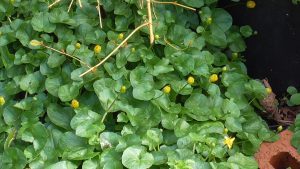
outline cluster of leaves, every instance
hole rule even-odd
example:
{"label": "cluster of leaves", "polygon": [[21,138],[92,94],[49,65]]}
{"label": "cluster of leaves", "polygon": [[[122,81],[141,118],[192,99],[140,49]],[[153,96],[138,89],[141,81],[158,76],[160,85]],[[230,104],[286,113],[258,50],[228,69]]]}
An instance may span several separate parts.
{"label": "cluster of leaves", "polygon": [[[292,145],[296,147],[299,153],[300,153],[300,111],[296,118],[293,126],[291,126],[291,130],[292,129],[294,133],[293,137],[291,141]],[[291,86],[287,88],[287,92],[289,95],[289,97],[287,103],[290,106],[300,106],[300,94],[296,88],[292,86]]]}
{"label": "cluster of leaves", "polygon": [[[153,3],[155,43],[151,48],[149,44],[149,31],[146,27],[132,37],[118,52],[115,57],[111,58],[102,66],[83,77],[78,76],[88,69],[86,65],[48,48],[31,46],[29,42],[35,39],[50,47],[74,56],[89,65],[95,65],[119,44],[127,35],[147,18],[147,9],[141,0],[101,0],[103,28],[99,29],[99,21],[96,0],[82,0],[83,9],[74,4],[70,12],[67,11],[70,1],[62,1],[49,9],[49,0],[0,0],[0,93],[2,100],[0,113],[0,168],[13,169],[28,167],[32,169],[70,169],[80,167],[87,169],[103,168],[108,169],[130,168],[135,169],[158,168],[190,169],[231,168],[258,168],[255,160],[251,157],[258,149],[262,141],[271,141],[275,134],[269,130],[267,125],[255,112],[251,105],[252,101],[266,96],[266,91],[261,82],[249,78],[240,53],[246,49],[244,38],[250,37],[254,31],[248,26],[239,27],[232,25],[232,17],[223,9],[217,8],[217,0],[181,0],[177,2],[199,9],[195,12],[177,6]],[[236,137],[230,150],[224,143],[224,137]],[[169,84],[172,90],[165,94],[162,88]],[[218,75],[217,81],[213,82],[209,80],[212,74]],[[70,106],[73,99],[77,99],[76,108]],[[194,83],[186,83],[189,76],[194,78]],[[102,46],[96,52],[92,49],[97,45]]]}

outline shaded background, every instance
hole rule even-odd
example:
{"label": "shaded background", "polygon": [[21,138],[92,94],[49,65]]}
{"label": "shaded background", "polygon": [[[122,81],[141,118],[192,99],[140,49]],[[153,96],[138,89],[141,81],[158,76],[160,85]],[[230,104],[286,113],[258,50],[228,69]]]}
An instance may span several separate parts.
{"label": "shaded background", "polygon": [[246,40],[247,48],[246,52],[244,54],[246,58],[246,63],[248,70],[248,74],[253,78],[263,79],[264,78],[268,78],[274,92],[280,96],[286,92],[287,87],[291,85],[296,87],[300,91],[300,5],[294,5],[291,0],[255,0],[257,6],[253,9],[246,8],[246,0],[242,0],[236,3],[229,0],[220,0],[219,5],[225,8],[232,16],[235,25],[243,26],[244,25],[250,25],[254,30],[258,31],[258,34]]}

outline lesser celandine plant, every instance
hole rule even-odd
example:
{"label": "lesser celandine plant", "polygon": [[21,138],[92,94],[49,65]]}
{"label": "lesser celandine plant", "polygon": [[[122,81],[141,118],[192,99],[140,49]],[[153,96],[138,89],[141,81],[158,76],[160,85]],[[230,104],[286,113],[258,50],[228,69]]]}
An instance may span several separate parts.
{"label": "lesser celandine plant", "polygon": [[217,6],[219,0],[180,0],[176,1],[134,0],[1,0],[0,5],[0,80],[0,168],[11,169],[29,168],[34,169],[71,169],[75,168],[92,169],[100,168],[111,169],[128,168],[132,169],[161,168],[187,169],[234,168],[250,169],[259,167],[252,157],[263,141],[272,141],[275,134],[269,130],[267,125],[256,113],[251,104],[253,100],[260,100],[268,94],[261,82],[250,78],[243,62],[242,53],[247,48],[243,39],[251,37],[254,31],[247,25],[238,26],[232,25],[232,18],[229,13]]}

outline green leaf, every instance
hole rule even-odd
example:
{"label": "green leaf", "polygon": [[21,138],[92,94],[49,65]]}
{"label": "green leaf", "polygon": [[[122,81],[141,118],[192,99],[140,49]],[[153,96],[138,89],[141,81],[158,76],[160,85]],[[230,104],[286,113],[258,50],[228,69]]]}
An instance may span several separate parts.
{"label": "green leaf", "polygon": [[225,123],[226,129],[227,127],[229,131],[234,132],[242,132],[242,126],[239,120],[239,119],[232,117],[227,117]]}
{"label": "green leaf", "polygon": [[145,169],[149,168],[153,165],[154,161],[154,158],[152,154],[146,152],[145,148],[141,146],[130,146],[132,147],[128,147],[123,153],[122,158],[122,163],[125,167],[130,168],[141,169]]}
{"label": "green leaf", "polygon": [[296,94],[298,91],[295,87],[291,86],[290,85],[287,89],[287,92],[291,95]]}
{"label": "green leaf", "polygon": [[102,150],[103,150],[107,148],[116,147],[118,145],[119,141],[119,139],[122,137],[116,133],[110,132],[104,132],[100,134],[100,145]]}
{"label": "green leaf", "polygon": [[148,145],[150,150],[155,149],[155,147],[158,147],[163,141],[163,136],[161,130],[157,128],[153,128],[148,130],[147,131],[144,136],[142,140],[142,144],[144,145]]}
{"label": "green leaf", "polygon": [[204,4],[204,0],[182,0],[183,2],[189,6],[193,7],[198,8],[202,7]]}
{"label": "green leaf", "polygon": [[79,137],[84,137],[88,138],[91,137],[104,130],[105,128],[104,124],[101,123],[100,115],[86,108],[80,108],[75,110],[76,114],[72,119],[70,123],[71,127],[76,131],[76,135],[81,136]]}
{"label": "green leaf", "polygon": [[76,169],[77,167],[78,166],[73,163],[69,161],[61,161],[59,162],[58,162],[47,167],[45,168],[48,169],[59,169],[57,168],[62,169]]}
{"label": "green leaf", "polygon": [[239,168],[250,169],[257,169],[258,167],[258,165],[254,158],[249,157],[242,155],[244,154],[238,153],[234,155],[230,157],[229,156],[228,162],[234,164],[236,164]]}
{"label": "green leaf", "polygon": [[250,37],[251,35],[252,37],[253,32],[252,28],[248,25],[240,27],[240,33],[246,38]]}
{"label": "green leaf", "polygon": [[36,13],[32,19],[31,22],[33,29],[39,32],[45,32],[49,33],[54,32],[55,28],[56,30],[56,25],[51,23],[50,24],[49,17],[49,13],[43,12],[39,12],[41,13]]}
{"label": "green leaf", "polygon": [[71,101],[71,100],[76,98],[79,93],[79,87],[77,85],[67,84],[66,85],[60,86],[58,90],[58,97],[59,97],[61,101],[66,102]]}
{"label": "green leaf", "polygon": [[212,25],[210,26],[215,27],[216,27],[220,28],[223,32],[227,31],[232,25],[232,18],[230,14],[226,11],[224,9],[216,8],[213,10],[212,11]]}
{"label": "green leaf", "polygon": [[40,86],[43,84],[44,78],[40,72],[38,71],[33,73],[25,75],[21,80],[20,83],[20,88],[25,91],[26,91],[30,94],[33,94],[38,92],[43,86]]}
{"label": "green leaf", "polygon": [[65,107],[61,107],[60,105],[52,103],[52,104],[49,105],[47,109],[47,114],[51,122],[58,126],[68,130],[70,129],[70,122],[74,114],[71,108]]}
{"label": "green leaf", "polygon": [[300,93],[295,93],[297,94],[293,94],[290,99],[291,103],[295,105],[300,105]]}
{"label": "green leaf", "polygon": [[58,93],[59,89],[62,84],[63,81],[61,77],[57,76],[58,77],[50,77],[46,79],[45,83],[45,87],[47,91],[48,92],[52,95],[58,97]]}
{"label": "green leaf", "polygon": [[26,165],[27,161],[25,156],[23,152],[19,149],[15,147],[10,147],[12,148],[9,148],[4,151],[2,156],[0,156],[1,160],[0,164],[0,168],[11,169],[23,169]]}

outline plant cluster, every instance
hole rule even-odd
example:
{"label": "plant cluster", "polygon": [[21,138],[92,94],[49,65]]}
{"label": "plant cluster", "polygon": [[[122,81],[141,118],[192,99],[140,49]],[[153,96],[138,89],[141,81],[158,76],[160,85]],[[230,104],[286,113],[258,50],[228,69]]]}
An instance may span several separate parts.
{"label": "plant cluster", "polygon": [[[295,120],[294,125],[289,128],[294,131],[293,137],[291,141],[292,145],[297,148],[297,149],[300,155],[300,112],[298,112],[298,114]],[[287,89],[288,96],[287,99],[287,104],[290,106],[300,106],[300,94],[296,88],[292,86],[289,86]]]}
{"label": "plant cluster", "polygon": [[251,156],[255,153],[263,141],[273,141],[275,135],[255,112],[251,102],[264,98],[268,93],[262,82],[249,78],[241,53],[247,48],[243,39],[252,36],[253,31],[249,25],[239,27],[232,24],[232,17],[223,9],[217,7],[218,0],[178,0],[177,2],[136,0],[84,0],[80,1],[42,0],[1,0],[0,5],[0,150],[0,168],[11,169],[27,168],[36,169],[71,169],[75,168],[92,169],[100,168],[111,169],[128,168],[132,169],[161,168],[185,169],[236,168],[250,169],[258,168],[257,164]]}

